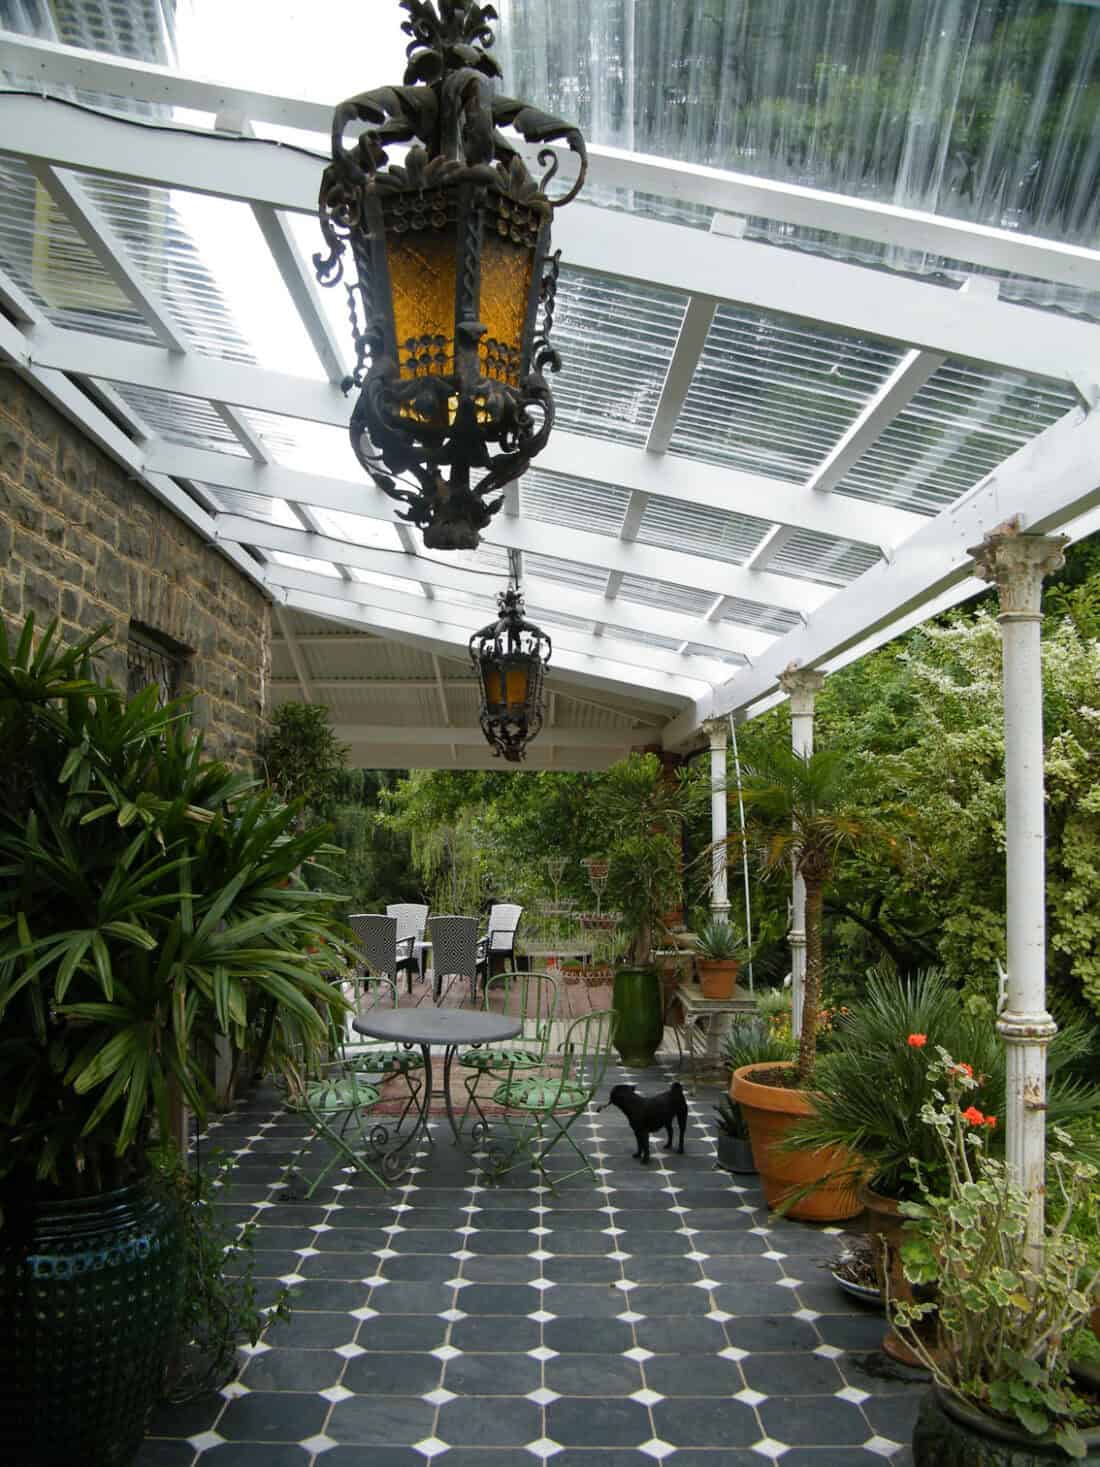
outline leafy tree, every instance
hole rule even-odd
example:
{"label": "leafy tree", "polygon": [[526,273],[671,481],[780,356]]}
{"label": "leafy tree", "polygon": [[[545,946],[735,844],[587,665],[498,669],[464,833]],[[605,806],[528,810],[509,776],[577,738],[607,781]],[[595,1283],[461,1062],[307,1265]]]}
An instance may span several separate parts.
{"label": "leafy tree", "polygon": [[268,783],[286,804],[297,802],[316,815],[323,813],[335,794],[350,749],[339,742],[329,723],[329,710],[322,704],[291,703],[281,704],[274,712],[271,730],[263,744],[262,757]]}

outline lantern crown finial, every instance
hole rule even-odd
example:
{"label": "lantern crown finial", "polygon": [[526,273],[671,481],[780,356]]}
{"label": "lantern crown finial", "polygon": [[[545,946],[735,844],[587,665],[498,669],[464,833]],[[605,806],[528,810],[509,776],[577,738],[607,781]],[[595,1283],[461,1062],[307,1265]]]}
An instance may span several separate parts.
{"label": "lantern crown finial", "polygon": [[429,0],[399,0],[408,17],[400,27],[411,39],[406,49],[408,60],[404,81],[406,86],[424,83],[429,85],[439,81],[449,72],[471,68],[489,77],[498,77],[501,73],[496,59],[487,53],[495,40],[490,23],[498,18],[495,8],[472,0],[439,0],[439,8]]}

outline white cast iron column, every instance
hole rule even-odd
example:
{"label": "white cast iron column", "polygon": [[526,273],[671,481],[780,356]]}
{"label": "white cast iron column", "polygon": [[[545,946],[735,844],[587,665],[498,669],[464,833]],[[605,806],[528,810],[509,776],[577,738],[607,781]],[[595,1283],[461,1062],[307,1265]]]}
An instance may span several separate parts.
{"label": "white cast iron column", "polygon": [[730,908],[727,877],[727,816],[726,763],[727,729],[725,719],[707,719],[703,726],[709,740],[710,754],[712,842],[714,847],[711,886],[711,913],[714,920],[728,920]]}
{"label": "white cast iron column", "polygon": [[[808,756],[813,753],[815,699],[824,682],[825,673],[802,669],[793,663],[778,677],[779,684],[790,700],[792,747],[795,753]],[[792,999],[792,1031],[796,1037],[801,1034],[806,966],[805,887],[800,874],[792,871],[791,927],[789,934],[791,953]]]}
{"label": "white cast iron column", "polygon": [[1011,523],[989,534],[980,546],[971,549],[977,576],[997,584],[1001,609],[1005,752],[1007,897],[1007,989],[996,1027],[1006,1042],[1006,1146],[1009,1169],[1030,1197],[1029,1242],[1037,1250],[1042,1244],[1044,1221],[1046,1049],[1057,1028],[1046,1008],[1045,973],[1045,844],[1040,606],[1043,577],[1062,566],[1065,538],[1023,534]]}

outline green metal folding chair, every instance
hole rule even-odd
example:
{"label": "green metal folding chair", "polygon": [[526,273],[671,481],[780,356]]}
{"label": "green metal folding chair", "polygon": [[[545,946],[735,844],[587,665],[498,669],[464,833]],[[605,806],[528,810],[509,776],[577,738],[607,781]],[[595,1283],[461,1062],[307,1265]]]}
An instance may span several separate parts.
{"label": "green metal folding chair", "polygon": [[[594,1169],[572,1132],[573,1123],[588,1109],[602,1084],[610,1056],[617,1015],[611,1010],[592,1012],[573,1021],[566,1032],[559,1061],[543,1067],[540,1073],[522,1073],[510,1067],[507,1077],[498,1085],[490,1098],[502,1109],[501,1120],[513,1143],[509,1150],[492,1133],[485,1143],[488,1175],[494,1182],[526,1163],[553,1193],[562,1182],[586,1172],[595,1179]],[[570,1147],[582,1165],[564,1173],[548,1171],[546,1160],[562,1140]]]}
{"label": "green metal folding chair", "polygon": [[556,980],[545,972],[522,971],[505,973],[489,979],[484,991],[483,1008],[521,1019],[523,1027],[518,1038],[496,1045],[469,1049],[459,1056],[459,1063],[470,1072],[462,1078],[467,1098],[459,1123],[460,1133],[466,1125],[471,1109],[476,1113],[473,1134],[475,1140],[481,1140],[490,1128],[480,1100],[489,1084],[498,1084],[510,1076],[538,1071],[544,1065],[558,1005],[559,992]]}
{"label": "green metal folding chair", "polygon": [[[350,1014],[346,1025],[333,1018],[329,1058],[319,1075],[291,1075],[286,1103],[310,1122],[310,1132],[286,1169],[288,1186],[292,1196],[309,1199],[335,1166],[355,1168],[387,1186],[387,1149],[391,1131],[398,1131],[421,1089],[423,1062],[419,1051],[395,1050],[392,1044],[365,1039],[350,1030]],[[356,1013],[361,1016],[374,1007],[396,1007],[397,987],[390,977],[360,977],[353,979]],[[399,1117],[393,1125],[371,1114],[381,1098],[381,1083],[397,1073],[404,1077],[409,1093]],[[310,1181],[305,1178],[302,1164],[310,1151],[317,1150],[323,1164]]]}

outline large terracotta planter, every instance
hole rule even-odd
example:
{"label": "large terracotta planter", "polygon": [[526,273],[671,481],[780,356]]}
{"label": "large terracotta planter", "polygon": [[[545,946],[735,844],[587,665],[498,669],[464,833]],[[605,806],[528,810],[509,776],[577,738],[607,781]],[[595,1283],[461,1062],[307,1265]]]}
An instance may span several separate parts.
{"label": "large terracotta planter", "polygon": [[[1044,1467],[1051,1463],[1067,1463],[1072,1459],[1050,1439],[1032,1437],[1021,1427],[1015,1428],[1006,1421],[994,1420],[934,1387],[923,1402],[913,1435],[913,1460],[916,1467]],[[1100,1464],[1100,1429],[1083,1432],[1087,1445],[1086,1457],[1076,1459],[1089,1464]]]}
{"label": "large terracotta planter", "polygon": [[733,996],[736,980],[740,967],[739,960],[719,960],[699,958],[697,962],[701,992],[704,999],[719,1000],[728,1000]]}
{"label": "large terracotta planter", "polygon": [[733,1072],[729,1094],[741,1106],[749,1128],[753,1152],[768,1206],[777,1208],[795,1198],[784,1210],[786,1216],[807,1221],[841,1221],[855,1216],[862,1210],[852,1154],[838,1147],[814,1152],[780,1150],[780,1146],[798,1120],[814,1113],[812,1092],[754,1082],[753,1073],[784,1068],[794,1074],[795,1066],[765,1063],[745,1066]]}
{"label": "large terracotta planter", "polygon": [[631,1067],[648,1067],[654,1064],[656,1052],[663,1036],[664,1026],[662,991],[657,972],[652,968],[623,968],[616,971],[614,976],[612,1005],[617,1017],[614,1044],[624,1065]]}

